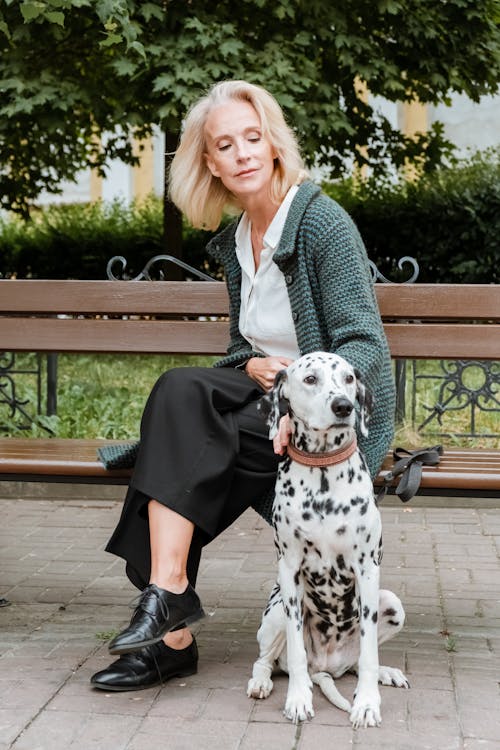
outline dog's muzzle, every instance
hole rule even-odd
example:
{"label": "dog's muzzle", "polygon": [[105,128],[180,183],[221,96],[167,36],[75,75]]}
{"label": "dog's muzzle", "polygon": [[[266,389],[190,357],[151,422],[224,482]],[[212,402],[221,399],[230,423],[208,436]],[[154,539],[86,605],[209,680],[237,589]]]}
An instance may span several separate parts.
{"label": "dog's muzzle", "polygon": [[331,409],[334,414],[337,418],[344,419],[350,416],[352,412],[354,407],[350,400],[344,397],[337,397],[332,401],[331,405]]}

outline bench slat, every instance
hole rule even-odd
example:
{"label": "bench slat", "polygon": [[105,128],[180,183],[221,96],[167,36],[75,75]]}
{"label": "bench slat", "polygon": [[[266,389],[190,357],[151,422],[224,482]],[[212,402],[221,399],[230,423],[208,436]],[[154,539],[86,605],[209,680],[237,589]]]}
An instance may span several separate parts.
{"label": "bench slat", "polygon": [[473,359],[496,360],[500,358],[500,325],[495,324],[471,325],[462,324],[453,335],[453,326],[449,324],[416,324],[410,325],[385,323],[384,327],[392,357],[406,359]]}
{"label": "bench slat", "polygon": [[171,282],[155,281],[141,282],[119,281],[82,281],[0,280],[0,313],[69,314],[126,314],[149,315],[162,314],[227,315],[228,307],[228,298],[225,284],[221,282]]}
{"label": "bench slat", "polygon": [[[0,442],[0,475],[45,476],[48,480],[55,477],[59,479],[66,477],[70,480],[77,477],[98,477],[113,483],[130,476],[131,471],[126,469],[106,471],[97,458],[97,448],[101,445],[109,443],[119,444],[124,441],[63,439],[3,438]],[[421,488],[443,490],[450,489],[469,489],[473,491],[500,491],[500,450],[487,450],[483,453],[465,449],[446,450],[438,467],[423,467]],[[387,456],[376,484],[380,484],[383,478],[392,465],[392,453]]]}
{"label": "bench slat", "polygon": [[40,318],[21,318],[16,320],[16,326],[12,327],[12,321],[6,318],[0,318],[0,349],[5,351],[72,352],[139,353],[210,354],[225,354],[229,341],[229,330],[227,321],[172,321],[156,320],[153,324],[147,320],[62,319]]}
{"label": "bench slat", "polygon": [[[221,282],[173,282],[155,281],[141,282],[119,281],[35,280],[5,280],[0,280],[0,313],[90,314],[94,313],[123,314],[189,314],[226,315],[228,308],[228,298],[225,284]],[[405,319],[500,320],[500,285],[394,284],[376,284],[375,291],[383,319]]]}
{"label": "bench slat", "polygon": [[389,319],[427,319],[478,320],[500,320],[500,285],[468,284],[464,285],[442,284],[375,284],[375,290],[382,317]]}
{"label": "bench slat", "polygon": [[[229,341],[229,327],[227,320],[211,321],[183,320],[111,320],[87,318],[56,319],[50,318],[18,318],[14,327],[10,318],[0,318],[0,350],[39,351],[138,353],[215,354],[224,354]],[[462,325],[458,336],[450,336],[450,326],[446,324],[416,324],[411,326],[394,323],[384,325],[392,356],[396,358],[479,359],[497,360],[500,355],[500,325],[488,325],[488,337],[484,336],[484,324],[478,336],[478,325]]]}
{"label": "bench slat", "polygon": [[130,471],[126,470],[107,471],[98,459],[97,450],[100,445],[119,444],[124,442],[119,441],[91,439],[85,440],[56,438],[52,439],[32,438],[1,438],[0,443],[0,474],[47,475],[74,477],[83,476],[94,476],[105,477],[109,475],[126,477],[130,475]]}

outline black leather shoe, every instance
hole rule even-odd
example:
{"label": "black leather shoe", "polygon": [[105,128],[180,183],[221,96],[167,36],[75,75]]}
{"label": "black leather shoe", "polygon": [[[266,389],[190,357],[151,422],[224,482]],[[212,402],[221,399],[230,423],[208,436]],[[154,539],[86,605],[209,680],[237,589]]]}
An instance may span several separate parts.
{"label": "black leather shoe", "polygon": [[94,674],[90,680],[93,687],[108,691],[118,691],[141,690],[161,684],[174,677],[184,677],[197,673],[198,651],[194,638],[192,643],[185,649],[177,650],[166,646],[163,641],[135,652],[123,655],[107,668]]}
{"label": "black leather shoe", "polygon": [[198,595],[189,583],[183,594],[175,594],[160,588],[154,584],[149,584],[140,595],[137,606],[129,626],[112,640],[109,645],[109,651],[113,654],[120,654],[133,652],[160,641],[166,633],[182,623],[187,625],[203,617],[204,613]]}

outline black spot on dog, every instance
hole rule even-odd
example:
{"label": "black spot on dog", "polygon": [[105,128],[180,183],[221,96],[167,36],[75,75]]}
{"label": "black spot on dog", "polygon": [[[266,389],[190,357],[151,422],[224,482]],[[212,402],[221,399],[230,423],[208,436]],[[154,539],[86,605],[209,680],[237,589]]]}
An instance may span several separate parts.
{"label": "black spot on dog", "polygon": [[329,490],[329,483],[327,478],[327,474],[326,470],[322,468],[321,473],[320,488],[320,492],[323,493],[327,493]]}
{"label": "black spot on dog", "polygon": [[346,526],[344,525],[342,525],[342,526],[338,528],[336,533],[340,536],[344,534],[345,534],[346,530]]}
{"label": "black spot on dog", "polygon": [[323,620],[321,619],[317,624],[316,622],[316,627],[322,635],[327,635],[329,631],[331,626],[329,622],[327,620]]}
{"label": "black spot on dog", "polygon": [[378,612],[375,611],[372,615],[372,619],[373,623],[377,623],[378,619]]}
{"label": "black spot on dog", "polygon": [[383,612],[383,616],[386,617],[392,617],[396,615],[396,610],[395,610],[392,608],[388,608]]}
{"label": "black spot on dog", "polygon": [[369,607],[366,604],[363,608],[363,618],[366,619],[369,617],[370,611]]}

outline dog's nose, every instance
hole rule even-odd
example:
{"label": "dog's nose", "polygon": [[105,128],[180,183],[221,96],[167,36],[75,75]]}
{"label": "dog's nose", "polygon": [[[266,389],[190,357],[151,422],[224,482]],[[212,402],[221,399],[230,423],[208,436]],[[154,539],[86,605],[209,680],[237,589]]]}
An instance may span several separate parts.
{"label": "dog's nose", "polygon": [[331,405],[331,408],[335,416],[339,418],[344,418],[348,417],[351,413],[353,409],[353,405],[350,400],[344,397],[339,397],[334,399]]}

